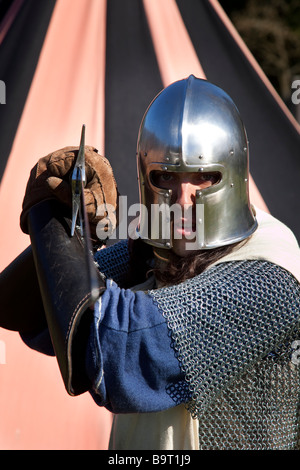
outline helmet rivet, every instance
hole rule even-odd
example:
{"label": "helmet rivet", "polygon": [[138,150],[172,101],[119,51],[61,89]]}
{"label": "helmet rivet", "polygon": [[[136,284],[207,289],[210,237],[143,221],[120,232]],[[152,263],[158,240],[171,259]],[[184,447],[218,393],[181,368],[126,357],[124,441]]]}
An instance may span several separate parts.
{"label": "helmet rivet", "polygon": [[163,171],[167,171],[167,167],[166,166],[162,166],[161,168]]}
{"label": "helmet rivet", "polygon": [[230,183],[232,184],[229,186],[234,187],[234,183]]}
{"label": "helmet rivet", "polygon": [[247,152],[247,147],[244,147],[244,151]]}
{"label": "helmet rivet", "polygon": [[168,241],[167,243],[166,241],[165,246],[169,248],[170,247],[170,243]]}
{"label": "helmet rivet", "polygon": [[245,178],[245,182],[248,182],[248,178]]}
{"label": "helmet rivet", "polygon": [[169,161],[170,159],[167,155],[165,158],[166,161]]}
{"label": "helmet rivet", "polygon": [[202,167],[198,170],[202,172],[203,170],[204,172],[204,168]]}
{"label": "helmet rivet", "polygon": [[199,159],[202,159],[203,157],[203,155],[199,155]]}
{"label": "helmet rivet", "polygon": [[234,150],[232,150],[229,152],[231,156],[232,155],[234,154]]}

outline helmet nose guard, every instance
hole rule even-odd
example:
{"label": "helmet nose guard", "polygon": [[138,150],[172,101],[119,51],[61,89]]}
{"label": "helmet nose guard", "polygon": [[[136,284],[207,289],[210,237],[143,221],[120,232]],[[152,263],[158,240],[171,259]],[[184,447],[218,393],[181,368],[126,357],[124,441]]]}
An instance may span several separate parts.
{"label": "helmet nose guard", "polygon": [[[192,74],[189,78],[175,82],[160,92],[148,107],[140,125],[137,144],[137,162],[141,209],[139,232],[141,237],[151,245],[164,248],[172,248],[172,239],[170,227],[171,195],[169,190],[158,188],[152,184],[150,173],[154,170],[177,172],[218,172],[222,176],[218,182],[208,188],[196,191],[196,241],[192,244],[191,249],[210,249],[240,241],[250,236],[258,226],[251,209],[249,199],[249,156],[247,135],[237,107],[229,96],[221,89],[205,80],[197,79]],[[153,231],[154,220],[157,227]]]}

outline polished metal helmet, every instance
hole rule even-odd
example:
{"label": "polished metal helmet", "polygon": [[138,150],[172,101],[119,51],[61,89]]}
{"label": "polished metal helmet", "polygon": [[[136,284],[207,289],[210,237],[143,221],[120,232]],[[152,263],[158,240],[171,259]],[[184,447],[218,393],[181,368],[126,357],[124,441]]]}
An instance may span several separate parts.
{"label": "polished metal helmet", "polygon": [[209,249],[238,242],[248,237],[255,231],[257,224],[249,202],[249,164],[247,135],[238,110],[232,100],[223,90],[203,79],[197,79],[192,74],[189,78],[177,81],[160,92],[149,106],[141,122],[137,144],[137,159],[141,209],[139,228],[140,236],[147,242],[157,247],[172,248],[172,240],[170,228],[171,191],[157,187],[154,183],[151,175],[154,170],[177,172],[217,172],[220,176],[215,184],[205,189],[197,190],[195,195],[196,205],[196,249]]}

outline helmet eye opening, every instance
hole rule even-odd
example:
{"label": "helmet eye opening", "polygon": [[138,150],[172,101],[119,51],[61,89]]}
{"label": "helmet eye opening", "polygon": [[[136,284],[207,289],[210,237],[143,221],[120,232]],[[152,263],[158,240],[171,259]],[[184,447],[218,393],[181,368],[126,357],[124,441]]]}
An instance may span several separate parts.
{"label": "helmet eye opening", "polygon": [[173,184],[180,181],[180,175],[186,174],[191,184],[202,186],[209,187],[213,186],[217,184],[222,180],[222,176],[221,172],[215,171],[179,172],[175,172],[166,170],[152,170],[149,175],[149,178],[152,185],[160,189],[171,189]]}

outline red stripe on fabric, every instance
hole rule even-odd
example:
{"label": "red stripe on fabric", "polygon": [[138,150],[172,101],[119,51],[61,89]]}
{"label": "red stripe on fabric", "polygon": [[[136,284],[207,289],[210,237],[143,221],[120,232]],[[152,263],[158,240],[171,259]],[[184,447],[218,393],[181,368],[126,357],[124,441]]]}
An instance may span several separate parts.
{"label": "red stripe on fabric", "polygon": [[[201,65],[201,59],[197,56],[183,21],[179,10],[174,0],[143,0],[145,9],[160,70],[164,86],[168,85],[174,81],[184,78],[192,74],[199,78],[206,78],[205,73]],[[249,187],[251,202],[258,207],[268,212],[268,209],[260,193],[251,176],[249,182]]]}
{"label": "red stripe on fabric", "polygon": [[71,0],[57,0],[53,14],[17,131],[2,181],[0,196],[0,212],[4,223],[0,232],[1,270],[29,244],[28,237],[23,234],[19,227],[19,217],[27,181],[31,169],[40,157],[67,145],[79,145],[81,126],[86,123],[86,143],[97,147],[100,153],[104,151],[105,62],[106,0],[83,0],[75,3]]}
{"label": "red stripe on fabric", "polygon": [[162,79],[165,87],[174,81],[181,79],[193,74],[199,78],[205,78],[205,74],[200,63],[199,59],[196,54],[178,8],[174,0],[143,0],[146,14],[159,66]]}
{"label": "red stripe on fabric", "polygon": [[[87,144],[95,144],[101,151],[104,140],[104,93],[106,0],[57,0],[44,44],[2,182],[0,197],[1,229],[0,236],[2,269],[29,244],[29,238],[19,229],[19,217],[27,180],[31,169],[39,157],[66,145],[79,145],[82,123],[87,125]],[[96,406],[88,393],[75,398],[67,396],[56,360],[33,351],[26,347],[17,333],[0,329],[1,345],[5,347],[5,363],[0,364],[1,379],[0,396],[0,449],[47,450],[88,450],[107,449],[112,415]]]}

